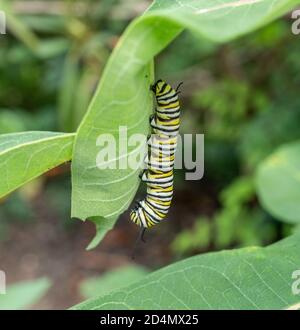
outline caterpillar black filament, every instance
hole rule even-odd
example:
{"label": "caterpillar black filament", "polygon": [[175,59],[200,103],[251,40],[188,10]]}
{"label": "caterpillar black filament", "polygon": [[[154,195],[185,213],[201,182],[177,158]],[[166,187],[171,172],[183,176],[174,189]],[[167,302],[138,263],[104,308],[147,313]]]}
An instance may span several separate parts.
{"label": "caterpillar black filament", "polygon": [[159,79],[151,88],[155,95],[157,106],[154,114],[150,118],[150,124],[152,129],[152,133],[148,141],[148,154],[145,159],[146,168],[141,176],[142,181],[146,182],[147,186],[147,194],[144,200],[136,202],[136,206],[131,210],[130,217],[132,221],[143,228],[150,228],[165,218],[170,208],[173,195],[173,174],[175,155],[177,144],[177,139],[180,123],[180,106],[178,96],[178,89],[180,85],[175,89],[169,84]]}

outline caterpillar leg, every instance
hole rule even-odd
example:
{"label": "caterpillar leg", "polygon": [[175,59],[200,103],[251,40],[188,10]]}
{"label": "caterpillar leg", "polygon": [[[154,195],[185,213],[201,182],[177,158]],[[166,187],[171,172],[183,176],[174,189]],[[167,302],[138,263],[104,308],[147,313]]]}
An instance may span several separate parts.
{"label": "caterpillar leg", "polygon": [[140,207],[140,203],[142,200],[141,199],[137,199],[135,202],[135,209],[138,209],[139,205]]}
{"label": "caterpillar leg", "polygon": [[152,113],[149,117],[149,122],[151,125],[151,122],[153,119],[155,115],[153,114]]}
{"label": "caterpillar leg", "polygon": [[146,171],[146,169],[142,170],[139,174],[139,179],[141,179],[141,181],[144,174]]}
{"label": "caterpillar leg", "polygon": [[155,128],[156,121],[156,117],[154,113],[153,116],[152,114],[149,118],[149,123],[152,129]]}

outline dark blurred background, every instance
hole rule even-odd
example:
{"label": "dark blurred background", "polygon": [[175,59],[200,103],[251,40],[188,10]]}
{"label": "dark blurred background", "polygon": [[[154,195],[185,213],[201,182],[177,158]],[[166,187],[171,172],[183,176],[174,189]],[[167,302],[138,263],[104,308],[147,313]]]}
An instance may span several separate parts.
{"label": "dark blurred background", "polygon": [[[70,165],[64,165],[47,173],[0,201],[0,268],[6,272],[8,284],[47,276],[53,284],[44,297],[29,308],[67,308],[95,294],[105,272],[105,284],[118,285],[114,270],[122,268],[126,278],[135,277],[186,257],[205,252],[252,245],[267,245],[289,234],[291,227],[278,221],[262,209],[255,194],[254,175],[257,164],[281,144],[299,138],[300,102],[298,87],[300,82],[299,39],[290,32],[291,21],[287,18],[283,18],[254,33],[224,45],[215,44],[186,32],[173,42],[156,60],[156,75],[175,84],[184,80],[182,91],[182,133],[205,133],[205,175],[201,181],[184,181],[184,172],[176,171],[174,202],[167,221],[146,233],[146,244],[139,244],[135,259],[130,258],[139,229],[128,221],[128,212],[121,216],[116,226],[95,250],[85,251],[95,232],[94,224],[70,218]],[[128,1],[100,0],[96,1],[8,1],[14,18],[10,23],[8,34],[0,37],[0,134],[27,130],[74,131],[85,112],[107,60],[122,33],[131,20],[145,10],[151,1],[132,0]],[[141,186],[140,195],[145,192]]]}

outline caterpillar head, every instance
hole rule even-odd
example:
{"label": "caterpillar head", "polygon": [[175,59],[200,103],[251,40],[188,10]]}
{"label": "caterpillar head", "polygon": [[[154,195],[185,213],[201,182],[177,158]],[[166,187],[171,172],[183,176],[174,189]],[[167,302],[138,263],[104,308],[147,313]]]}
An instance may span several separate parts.
{"label": "caterpillar head", "polygon": [[155,84],[151,86],[151,90],[156,94],[160,93],[160,92],[165,84],[160,78]]}

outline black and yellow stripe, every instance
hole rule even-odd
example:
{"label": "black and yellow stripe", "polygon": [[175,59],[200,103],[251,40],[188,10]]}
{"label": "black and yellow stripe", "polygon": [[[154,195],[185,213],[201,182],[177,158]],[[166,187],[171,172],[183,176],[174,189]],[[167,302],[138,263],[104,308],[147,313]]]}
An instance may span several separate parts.
{"label": "black and yellow stripe", "polygon": [[148,154],[145,159],[147,167],[141,178],[147,185],[147,194],[145,199],[137,202],[135,208],[131,211],[130,216],[131,220],[138,225],[144,228],[150,228],[165,218],[170,208],[173,195],[173,174],[175,155],[177,144],[177,139],[180,123],[180,107],[177,89],[175,89],[169,84],[159,79],[151,88],[155,94],[157,105],[155,113],[150,119],[150,123],[152,130],[152,135],[147,142],[148,146]]}

